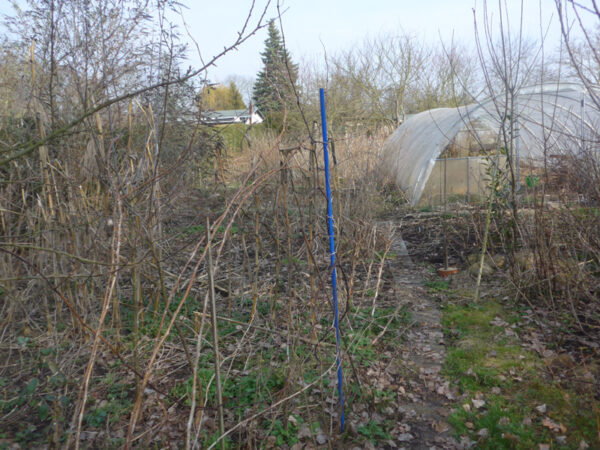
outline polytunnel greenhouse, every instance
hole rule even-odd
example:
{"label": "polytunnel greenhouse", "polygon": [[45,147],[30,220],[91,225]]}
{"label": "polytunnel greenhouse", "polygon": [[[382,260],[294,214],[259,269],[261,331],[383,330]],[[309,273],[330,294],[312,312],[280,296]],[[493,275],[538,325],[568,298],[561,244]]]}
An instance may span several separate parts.
{"label": "polytunnel greenhouse", "polygon": [[539,167],[545,159],[598,150],[598,127],[600,123],[600,111],[586,88],[577,84],[547,84],[523,89],[508,102],[503,94],[469,105],[457,108],[440,108],[419,113],[409,118],[388,138],[383,147],[382,169],[384,176],[401,187],[411,205],[440,204],[446,196],[474,201],[485,196],[489,183],[489,165],[507,159],[500,154],[505,147],[514,160],[519,184],[529,169]]}

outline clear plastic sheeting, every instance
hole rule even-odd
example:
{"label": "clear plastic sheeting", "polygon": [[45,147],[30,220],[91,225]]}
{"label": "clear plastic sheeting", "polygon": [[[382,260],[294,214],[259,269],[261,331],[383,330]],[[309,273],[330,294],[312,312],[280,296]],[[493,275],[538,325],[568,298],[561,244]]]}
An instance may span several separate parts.
{"label": "clear plastic sheeting", "polygon": [[436,161],[461,130],[468,128],[470,123],[476,121],[498,134],[498,143],[508,139],[510,117],[502,117],[512,111],[515,117],[513,156],[519,164],[525,160],[532,164],[548,156],[580,152],[586,150],[598,150],[597,131],[600,125],[600,111],[584,87],[576,84],[551,84],[522,89],[513,99],[514,108],[505,108],[506,97],[502,94],[464,107],[435,109],[416,114],[404,122],[386,141],[383,148],[382,169],[383,175],[395,182],[405,193],[412,205],[417,205]]}

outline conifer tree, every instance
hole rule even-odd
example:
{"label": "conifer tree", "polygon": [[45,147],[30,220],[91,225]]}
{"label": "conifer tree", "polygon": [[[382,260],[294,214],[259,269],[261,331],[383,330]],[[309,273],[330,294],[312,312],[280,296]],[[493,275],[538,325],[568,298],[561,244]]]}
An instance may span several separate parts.
{"label": "conifer tree", "polygon": [[232,109],[241,109],[246,108],[242,95],[236,85],[234,81],[231,81],[229,85],[229,98]]}
{"label": "conifer tree", "polygon": [[[293,88],[298,78],[298,66],[291,61],[289,53],[284,47],[280,33],[273,20],[269,23],[268,36],[265,42],[265,48],[261,55],[263,69],[258,73],[253,92],[253,100],[255,104],[263,114],[272,119],[279,117],[284,108],[284,105],[293,103]],[[276,118],[273,122],[280,122]]]}

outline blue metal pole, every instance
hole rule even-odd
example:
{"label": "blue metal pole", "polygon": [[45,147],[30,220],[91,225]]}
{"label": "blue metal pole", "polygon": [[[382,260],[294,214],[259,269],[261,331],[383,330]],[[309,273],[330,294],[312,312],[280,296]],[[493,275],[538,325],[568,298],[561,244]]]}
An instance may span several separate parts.
{"label": "blue metal pole", "polygon": [[327,202],[328,231],[330,251],[330,262],[332,283],[333,299],[334,325],[336,333],[336,358],[338,381],[338,391],[341,415],[340,418],[340,431],[343,432],[345,419],[344,409],[343,385],[341,359],[341,347],[338,314],[337,279],[335,261],[335,248],[331,191],[330,180],[327,127],[325,101],[325,93],[323,88],[319,89],[320,99],[322,126],[324,161]]}

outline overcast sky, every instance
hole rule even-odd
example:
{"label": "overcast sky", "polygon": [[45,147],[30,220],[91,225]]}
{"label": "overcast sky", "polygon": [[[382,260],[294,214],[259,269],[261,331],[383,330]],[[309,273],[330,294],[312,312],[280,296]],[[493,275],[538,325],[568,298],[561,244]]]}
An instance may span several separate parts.
{"label": "overcast sky", "polygon": [[[449,40],[453,37],[464,42],[474,41],[473,7],[479,12],[483,12],[483,2],[479,0],[282,0],[281,9],[286,11],[283,17],[283,25],[287,45],[295,61],[323,57],[325,49],[330,53],[349,48],[367,36],[374,36],[380,33],[409,32],[431,41]],[[204,57],[211,56],[222,49],[224,44],[232,41],[246,16],[251,0],[198,0],[190,3],[190,8],[184,14],[192,34],[199,44]],[[223,59],[218,66],[210,71],[209,77],[215,81],[221,81],[231,74],[254,76],[261,68],[260,53],[264,46],[267,30],[263,30],[239,51]],[[542,9],[542,19],[545,25],[551,24],[549,38],[555,42],[561,37],[556,17],[554,0],[524,0],[524,30],[531,37],[538,38],[540,34],[540,4]],[[520,16],[520,0],[506,0],[509,16],[516,26]],[[497,18],[497,1],[491,0],[487,9]],[[273,4],[269,11],[268,17],[276,16],[276,8]],[[264,7],[265,2],[257,0],[257,7]]]}
{"label": "overcast sky", "polygon": [[[294,62],[324,57],[324,48],[330,53],[349,48],[368,36],[375,36],[380,33],[409,32],[429,41],[450,40],[453,36],[463,42],[473,42],[473,7],[480,15],[483,10],[483,0],[280,0],[286,41]],[[189,8],[182,10],[191,35],[198,43],[204,60],[209,59],[235,40],[236,36],[247,16],[252,0],[179,0]],[[267,31],[263,29],[236,51],[223,58],[207,75],[211,81],[224,81],[231,75],[254,77],[261,67],[260,53],[263,49]],[[556,18],[555,0],[524,0],[524,28],[527,35],[536,38],[540,37],[540,6],[542,10],[542,20],[545,26],[550,25],[549,40],[558,43],[560,32]],[[519,21],[521,0],[501,0],[508,8],[508,14],[515,27]],[[487,8],[496,19],[498,15],[498,0],[490,0]],[[200,63],[194,45],[190,45],[190,64],[195,66]],[[276,0],[272,0],[267,14],[268,18],[277,16]],[[0,13],[10,11],[8,0],[0,0]],[[266,0],[256,0],[255,9],[257,13],[265,7]],[[580,0],[585,4],[590,0]]]}

